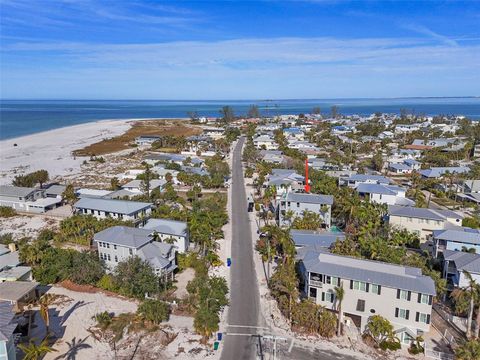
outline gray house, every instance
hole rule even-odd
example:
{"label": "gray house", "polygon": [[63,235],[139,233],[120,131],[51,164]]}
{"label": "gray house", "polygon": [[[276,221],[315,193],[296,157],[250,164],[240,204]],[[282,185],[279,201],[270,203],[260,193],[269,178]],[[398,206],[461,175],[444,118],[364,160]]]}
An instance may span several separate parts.
{"label": "gray house", "polygon": [[345,238],[345,234],[342,232],[328,232],[324,231],[320,232],[309,230],[301,230],[291,229],[290,234],[291,238],[294,243],[297,250],[304,248],[322,248],[327,249],[331,247],[333,243],[337,240],[343,241]]}
{"label": "gray house", "polygon": [[114,226],[99,232],[94,235],[94,241],[97,245],[99,257],[104,260],[109,270],[113,271],[119,262],[126,260],[130,257],[137,256],[144,260],[148,261],[158,276],[166,279],[170,278],[173,279],[173,272],[176,268],[175,257],[175,246],[156,240],[153,231],[148,229],[143,229],[121,226]]}
{"label": "gray house", "polygon": [[136,224],[146,221],[151,213],[152,207],[151,203],[109,199],[95,198],[82,198],[74,204],[74,208],[77,214],[92,215],[99,219],[110,217],[128,221],[126,220],[132,221]]}
{"label": "gray house", "polygon": [[285,217],[289,211],[293,213],[293,217],[302,217],[304,212],[307,211],[313,212],[320,215],[322,228],[329,229],[331,225],[331,207],[333,204],[333,196],[329,195],[324,195],[301,193],[288,192],[283,195],[280,200],[279,211],[279,220],[282,225],[286,223]]}
{"label": "gray house", "polygon": [[17,324],[14,319],[15,315],[12,305],[6,302],[0,302],[0,360],[16,360],[16,351],[13,334],[17,327]]}
{"label": "gray house", "polygon": [[45,194],[45,190],[35,188],[11,186],[4,185],[0,187],[0,206],[10,207],[20,212],[43,213],[50,209],[55,208],[61,201],[61,199],[46,197]]}
{"label": "gray house", "polygon": [[364,330],[370,316],[379,315],[389,320],[402,343],[407,345],[414,341],[415,337],[429,331],[432,307],[432,299],[436,294],[434,281],[430,277],[422,275],[421,269],[396,265],[380,262],[335,255],[323,250],[303,251],[299,256],[304,293],[316,303],[336,312],[338,303],[335,297],[335,286],[343,287],[345,294],[342,304],[343,314],[350,319],[346,324],[351,326],[350,320],[360,331]]}
{"label": "gray house", "polygon": [[150,230],[155,233],[161,241],[171,241],[174,246],[179,253],[184,253],[188,250],[189,246],[189,236],[187,224],[186,222],[170,220],[168,219],[149,219],[143,227],[143,229]]}

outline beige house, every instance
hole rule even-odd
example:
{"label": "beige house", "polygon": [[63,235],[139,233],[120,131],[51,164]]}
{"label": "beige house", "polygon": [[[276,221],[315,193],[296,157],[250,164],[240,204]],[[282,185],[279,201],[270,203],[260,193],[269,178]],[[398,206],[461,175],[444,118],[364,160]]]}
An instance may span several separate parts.
{"label": "beige house", "polygon": [[447,210],[436,210],[432,209],[403,206],[397,206],[393,205],[388,207],[388,221],[390,225],[405,229],[416,234],[420,237],[421,242],[425,242],[432,234],[434,230],[441,230],[451,228],[462,225],[462,220],[464,216],[453,211]]}
{"label": "beige house", "polygon": [[432,300],[436,293],[434,281],[430,277],[422,275],[421,269],[336,255],[310,247],[298,250],[298,256],[301,261],[300,267],[303,279],[303,289],[306,295],[316,303],[333,311],[337,310],[338,302],[335,296],[335,287],[339,286],[343,287],[345,293],[342,305],[345,326],[356,326],[363,333],[371,315],[379,315],[387,319],[393,326],[396,334],[404,345],[410,344],[417,336],[428,332],[430,328],[432,305]]}

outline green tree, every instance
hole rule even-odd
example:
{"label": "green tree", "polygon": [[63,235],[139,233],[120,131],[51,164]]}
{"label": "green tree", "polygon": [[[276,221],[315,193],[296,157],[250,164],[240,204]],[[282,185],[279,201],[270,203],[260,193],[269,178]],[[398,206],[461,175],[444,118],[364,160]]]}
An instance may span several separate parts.
{"label": "green tree", "polygon": [[78,197],[72,184],[68,184],[65,189],[63,193],[62,192],[62,197],[66,203],[70,205],[73,212],[73,205],[78,201]]}
{"label": "green tree", "polygon": [[38,360],[42,358],[46,354],[52,352],[56,352],[57,350],[51,347],[48,342],[48,338],[45,338],[38,346],[35,342],[35,339],[31,339],[28,345],[19,344],[18,347],[24,354],[23,360]]}
{"label": "green tree", "polygon": [[392,324],[385,318],[379,315],[372,315],[369,319],[365,329],[365,334],[370,335],[375,342],[379,345],[383,342],[387,340],[392,334],[394,329]]}
{"label": "green tree", "polygon": [[228,124],[232,122],[235,118],[234,112],[232,107],[230,106],[223,106],[220,111],[220,113],[222,117],[221,119],[223,123]]}
{"label": "green tree", "polygon": [[466,341],[456,348],[455,351],[456,358],[459,360],[476,360],[480,359],[480,341],[478,340],[471,339]]}
{"label": "green tree", "polygon": [[312,110],[312,114],[316,115],[320,115],[321,113],[321,108],[319,107],[314,107]]}
{"label": "green tree", "polygon": [[57,295],[50,293],[48,293],[39,298],[40,310],[40,314],[45,324],[46,332],[46,336],[48,337],[49,336],[50,316],[49,312],[50,306],[54,304],[57,298]]}
{"label": "green tree", "polygon": [[147,299],[142,302],[139,306],[137,310],[137,314],[139,314],[142,318],[155,324],[159,324],[163,321],[168,321],[170,313],[170,308],[168,304],[162,301],[157,300]]}
{"label": "green tree", "polygon": [[306,210],[302,212],[302,217],[297,217],[293,220],[292,227],[292,228],[296,229],[307,230],[316,230],[320,228],[321,224],[321,220],[320,215],[316,213],[311,211]]}
{"label": "green tree", "polygon": [[331,107],[331,116],[334,120],[335,119],[339,116],[339,107],[334,105],[334,106]]}
{"label": "green tree", "polygon": [[142,299],[144,298],[146,294],[152,295],[158,293],[159,289],[159,280],[150,264],[146,261],[144,261],[137,256],[128,258],[124,261],[118,263],[114,272],[114,282],[120,293],[126,296]]}
{"label": "green tree", "polygon": [[110,181],[110,189],[113,191],[115,191],[119,189],[120,187],[119,179],[116,177],[112,177]]}

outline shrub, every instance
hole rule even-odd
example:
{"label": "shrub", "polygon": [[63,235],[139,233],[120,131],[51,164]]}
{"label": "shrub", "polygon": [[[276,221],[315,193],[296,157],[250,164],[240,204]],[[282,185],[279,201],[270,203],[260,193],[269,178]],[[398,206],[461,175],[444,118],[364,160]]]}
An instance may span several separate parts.
{"label": "shrub", "polygon": [[100,278],[101,279],[97,281],[96,286],[104,290],[109,291],[115,292],[118,290],[114,282],[114,280],[112,276],[107,274],[105,274]]}
{"label": "shrub", "polygon": [[13,208],[6,206],[0,206],[0,217],[3,218],[7,218],[12,217],[17,215],[17,212]]}
{"label": "shrub", "polygon": [[168,304],[162,301],[148,299],[142,302],[139,306],[137,310],[137,314],[139,314],[142,318],[155,324],[159,324],[163,321],[168,321],[170,313],[170,308]]}
{"label": "shrub", "polygon": [[416,345],[418,344],[412,343],[411,347],[408,350],[410,354],[415,355],[419,354],[424,352],[424,348],[421,346]]}
{"label": "shrub", "polygon": [[398,350],[402,347],[401,346],[400,342],[393,340],[384,340],[386,341],[382,341],[379,345],[380,348],[385,351],[385,350],[389,350],[394,351]]}
{"label": "shrub", "polygon": [[92,317],[97,323],[97,327],[98,327],[103,330],[105,330],[109,327],[112,322],[112,317],[110,313],[106,311],[99,313]]}
{"label": "shrub", "polygon": [[10,233],[8,233],[0,235],[0,244],[7,245],[14,242],[13,237],[14,236]]}

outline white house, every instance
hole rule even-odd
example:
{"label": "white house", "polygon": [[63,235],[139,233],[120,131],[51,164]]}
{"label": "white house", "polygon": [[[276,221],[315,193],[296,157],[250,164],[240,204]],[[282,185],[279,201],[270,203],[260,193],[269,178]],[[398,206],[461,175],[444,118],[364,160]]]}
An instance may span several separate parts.
{"label": "white house", "polygon": [[331,208],[333,204],[333,196],[329,195],[324,195],[301,193],[287,192],[280,198],[279,213],[279,219],[280,223],[285,224],[286,222],[285,216],[290,210],[294,217],[302,217],[304,212],[307,211],[313,212],[320,215],[321,225],[320,223],[321,228],[329,229],[331,225]]}
{"label": "white house", "polygon": [[62,201],[61,196],[60,198],[54,197],[46,197],[45,190],[36,188],[2,185],[0,188],[0,206],[10,207],[20,212],[39,213],[43,213],[58,206]]}
{"label": "white house", "polygon": [[361,196],[368,197],[369,201],[374,203],[392,205],[401,205],[410,206],[414,205],[414,201],[406,198],[406,190],[398,186],[379,184],[360,183],[356,188],[356,190]]}
{"label": "white house", "polygon": [[172,243],[176,249],[180,253],[184,253],[188,250],[189,246],[189,236],[187,224],[186,222],[172,220],[166,219],[149,219],[143,227],[145,229],[150,230],[156,234],[159,241]]}
{"label": "white house", "polygon": [[427,333],[430,329],[432,306],[432,299],[436,294],[434,281],[430,277],[422,275],[421,269],[368,260],[336,255],[321,249],[315,250],[307,247],[298,251],[303,288],[308,297],[316,303],[323,306],[332,311],[336,311],[338,302],[335,296],[335,287],[339,286],[344,289],[344,296],[341,307],[345,322],[352,321],[355,326],[363,332],[371,315],[379,315],[387,319],[393,326],[395,333],[400,339],[402,344],[407,345],[414,341],[417,336]]}
{"label": "white house", "polygon": [[390,205],[388,208],[388,221],[390,225],[405,229],[418,235],[421,241],[425,242],[429,236],[431,236],[434,230],[442,230],[461,225],[464,216],[453,211],[447,210],[437,210],[425,208],[421,208],[406,206],[400,206]]}
{"label": "white house", "polygon": [[150,203],[131,201],[96,198],[82,198],[74,204],[75,213],[86,215],[91,215],[99,219],[110,217],[127,221],[133,221],[134,223],[145,222],[151,214],[152,208],[152,204]]}

